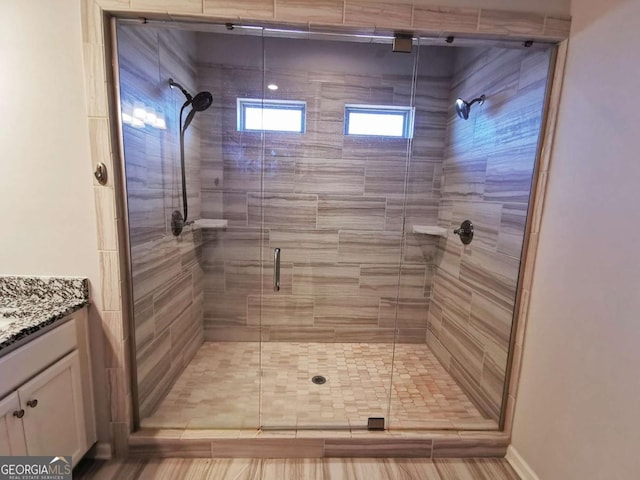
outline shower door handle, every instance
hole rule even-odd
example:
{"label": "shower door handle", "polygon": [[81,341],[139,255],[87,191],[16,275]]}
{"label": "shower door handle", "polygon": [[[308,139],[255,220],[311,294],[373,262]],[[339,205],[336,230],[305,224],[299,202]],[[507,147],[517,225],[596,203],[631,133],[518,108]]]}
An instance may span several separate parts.
{"label": "shower door handle", "polygon": [[274,251],[274,291],[279,291],[280,289],[280,248],[275,248]]}

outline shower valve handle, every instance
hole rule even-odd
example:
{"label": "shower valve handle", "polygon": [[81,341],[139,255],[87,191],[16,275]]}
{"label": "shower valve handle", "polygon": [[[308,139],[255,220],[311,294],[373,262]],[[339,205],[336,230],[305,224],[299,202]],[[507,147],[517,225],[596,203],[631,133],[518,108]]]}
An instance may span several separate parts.
{"label": "shower valve handle", "polygon": [[472,223],[469,219],[462,222],[461,227],[454,229],[453,233],[460,236],[461,242],[466,245],[472,242],[474,234],[474,228]]}

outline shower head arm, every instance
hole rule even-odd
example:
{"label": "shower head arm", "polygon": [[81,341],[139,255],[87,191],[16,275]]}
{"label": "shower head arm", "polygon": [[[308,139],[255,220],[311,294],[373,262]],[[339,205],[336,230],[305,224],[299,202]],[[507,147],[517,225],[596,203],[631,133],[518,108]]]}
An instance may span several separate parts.
{"label": "shower head arm", "polygon": [[169,78],[168,82],[171,88],[178,88],[183,94],[186,98],[186,102],[183,106],[183,108],[189,105],[193,100],[193,98],[191,94],[189,94],[183,86],[176,82],[171,78]]}
{"label": "shower head arm", "polygon": [[486,97],[484,96],[486,95],[481,95],[481,96],[474,99],[470,102],[468,104],[470,108],[473,104],[478,103],[481,105],[484,103]]}

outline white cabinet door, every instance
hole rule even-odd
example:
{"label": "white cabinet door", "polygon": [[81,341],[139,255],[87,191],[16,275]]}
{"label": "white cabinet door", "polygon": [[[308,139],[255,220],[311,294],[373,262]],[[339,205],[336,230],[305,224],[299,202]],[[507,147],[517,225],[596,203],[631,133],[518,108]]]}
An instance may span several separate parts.
{"label": "white cabinet door", "polygon": [[23,422],[28,455],[63,456],[71,454],[74,466],[87,449],[79,360],[78,352],[74,351],[41,373],[18,389],[20,403],[25,412]]}
{"label": "white cabinet door", "polygon": [[27,453],[23,427],[23,423],[21,419],[24,413],[20,406],[18,394],[15,392],[0,400],[0,456],[7,456],[26,455]]}

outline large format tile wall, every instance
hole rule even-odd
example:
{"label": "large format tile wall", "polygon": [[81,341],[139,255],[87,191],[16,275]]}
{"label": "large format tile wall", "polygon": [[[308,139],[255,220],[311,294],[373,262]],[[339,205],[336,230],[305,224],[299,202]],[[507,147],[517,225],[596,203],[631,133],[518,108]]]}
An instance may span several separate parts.
{"label": "large format tile wall", "polygon": [[[351,137],[344,135],[344,104],[411,105],[413,55],[392,53],[389,46],[274,39],[265,39],[265,70],[263,78],[261,39],[250,40],[255,57],[236,49],[234,64],[222,63],[212,52],[224,49],[225,38],[201,35],[199,75],[202,88],[214,92],[214,107],[203,114],[203,121],[202,206],[203,216],[228,219],[227,230],[205,232],[203,249],[205,272],[205,339],[210,340],[258,340],[260,333],[265,341],[390,342],[394,338],[397,316],[398,340],[404,342],[424,342],[436,240],[420,235],[403,235],[403,213],[407,175],[406,224],[436,224],[452,61],[449,51],[434,49],[424,55],[431,70],[420,75],[421,88],[415,95],[416,117],[412,156],[407,174],[409,141],[389,138]],[[307,101],[305,134],[237,132],[236,103],[237,97],[262,98],[264,82],[278,84],[279,90],[268,97]],[[272,292],[273,248],[281,248],[281,291]]]}
{"label": "large format tile wall", "polygon": [[[181,209],[180,190],[178,114],[184,99],[181,93],[168,87],[167,79],[172,77],[193,93],[197,85],[195,63],[191,55],[195,50],[195,34],[165,29],[121,25],[118,29],[120,80],[123,105],[140,106],[165,118],[166,130],[147,125],[137,129],[125,122],[123,129],[130,232],[138,395],[140,415],[143,419],[152,412],[193,356],[203,340],[203,276],[200,264],[201,232],[187,228],[178,239],[172,235],[169,223],[171,211]],[[199,160],[199,132],[192,127],[186,138],[187,179],[190,215],[199,216],[200,205]]]}
{"label": "large format tile wall", "polygon": [[[496,420],[500,415],[514,305],[530,190],[544,102],[550,52],[532,52],[522,49],[460,49],[457,55],[451,91],[446,156],[443,170],[439,222],[451,231],[466,219],[472,220],[476,233],[471,244],[464,246],[458,237],[451,234],[440,242],[429,313],[427,342],[446,368],[465,390],[485,415]],[[453,107],[455,99],[459,97],[469,100],[482,94],[487,96],[484,106],[475,105],[467,122],[458,118]]]}

